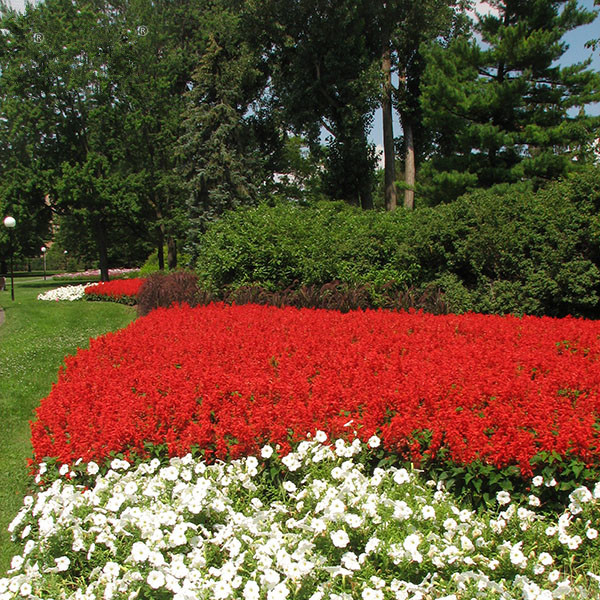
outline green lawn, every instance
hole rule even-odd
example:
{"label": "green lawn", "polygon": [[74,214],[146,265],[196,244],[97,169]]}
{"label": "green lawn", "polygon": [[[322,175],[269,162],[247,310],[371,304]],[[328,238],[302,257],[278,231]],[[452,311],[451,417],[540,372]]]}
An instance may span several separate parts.
{"label": "green lawn", "polygon": [[0,420],[2,427],[0,438],[0,572],[6,572],[14,551],[6,528],[18,511],[30,484],[26,462],[31,455],[29,422],[39,401],[48,394],[66,355],[74,354],[78,348],[88,347],[90,338],[124,327],[135,318],[135,309],[121,304],[106,302],[45,302],[37,300],[37,295],[49,289],[78,282],[44,280],[40,278],[15,278],[15,302],[11,301],[10,286],[0,294],[0,306],[5,310],[5,322],[0,327]]}

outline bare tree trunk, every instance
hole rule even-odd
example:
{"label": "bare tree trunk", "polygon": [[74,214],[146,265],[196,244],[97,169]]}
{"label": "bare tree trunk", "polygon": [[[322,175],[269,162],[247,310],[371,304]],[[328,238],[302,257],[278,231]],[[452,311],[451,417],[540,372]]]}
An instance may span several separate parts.
{"label": "bare tree trunk", "polygon": [[404,207],[410,210],[414,210],[414,191],[416,178],[415,167],[415,155],[412,123],[409,118],[405,116],[402,123],[404,133],[405,145],[405,182],[406,186],[404,196]]}
{"label": "bare tree trunk", "polygon": [[108,246],[105,225],[101,222],[97,222],[94,227],[96,243],[99,256],[100,280],[104,282],[109,280]]}
{"label": "bare tree trunk", "polygon": [[164,237],[161,232],[157,246],[158,266],[160,271],[164,271],[165,264],[164,257],[164,250],[163,243]]}
{"label": "bare tree trunk", "polygon": [[392,110],[392,91],[391,68],[391,51],[388,45],[383,51],[382,60],[382,67],[384,78],[383,84],[382,105],[383,127],[384,167],[385,206],[387,211],[395,210],[397,206],[397,195],[395,185],[395,165]]}
{"label": "bare tree trunk", "polygon": [[177,265],[177,255],[176,240],[170,236],[167,236],[167,261],[168,269],[172,270],[176,269]]}

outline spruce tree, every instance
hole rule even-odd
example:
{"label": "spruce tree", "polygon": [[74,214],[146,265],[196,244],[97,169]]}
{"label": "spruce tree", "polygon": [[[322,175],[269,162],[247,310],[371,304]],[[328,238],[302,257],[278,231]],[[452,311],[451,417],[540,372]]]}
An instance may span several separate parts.
{"label": "spruce tree", "polygon": [[187,106],[184,116],[184,132],[180,139],[179,157],[180,171],[186,182],[189,193],[187,216],[190,224],[188,247],[194,259],[206,225],[225,211],[241,205],[255,203],[263,179],[262,168],[266,158],[260,150],[256,132],[260,114],[250,108],[259,99],[267,81],[260,68],[261,60],[259,49],[251,48],[244,42],[241,13],[225,1],[215,3],[214,12],[205,14],[207,38],[206,46],[193,77],[192,89],[187,95]]}
{"label": "spruce tree", "polygon": [[537,185],[559,177],[592,159],[592,142],[597,137],[600,118],[591,116],[585,110],[586,106],[600,99],[600,75],[589,68],[590,60],[565,67],[557,63],[568,48],[562,40],[565,33],[594,20],[596,13],[578,7],[576,0],[492,0],[492,13],[479,16],[473,31],[480,37],[455,40],[447,49],[432,47],[428,53],[429,64],[424,77],[422,101],[426,124],[437,131],[432,155],[421,176],[430,184],[426,192],[431,203],[454,199],[468,189],[527,180]]}

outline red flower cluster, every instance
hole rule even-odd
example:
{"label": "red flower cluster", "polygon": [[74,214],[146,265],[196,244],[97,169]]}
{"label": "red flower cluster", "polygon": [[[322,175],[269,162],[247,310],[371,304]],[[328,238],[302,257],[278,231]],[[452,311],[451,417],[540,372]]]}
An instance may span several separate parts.
{"label": "red flower cluster", "polygon": [[86,297],[101,297],[105,299],[119,300],[128,299],[135,299],[140,288],[146,278],[131,278],[129,279],[120,279],[103,282],[87,286],[84,291]]}
{"label": "red flower cluster", "polygon": [[50,394],[41,403],[31,430],[36,461],[48,455],[68,463],[76,459],[101,460],[112,452],[144,454],[148,444],[166,444],[173,455],[201,447],[210,458],[236,457],[259,449],[265,442],[280,443],[285,452],[289,442],[321,428],[333,436],[381,437],[385,448],[418,459],[424,450],[417,440],[427,437],[431,455],[444,448],[455,461],[466,463],[478,459],[499,466],[518,464],[525,475],[531,472],[530,459],[541,450],[575,454],[591,464],[598,458],[598,422],[600,379],[600,322],[571,319],[477,315],[436,315],[371,311],[346,313],[315,309],[280,308],[254,305],[230,306],[219,303],[195,308],[184,306],[156,310],[122,330],[91,341],[91,347],[68,358]]}

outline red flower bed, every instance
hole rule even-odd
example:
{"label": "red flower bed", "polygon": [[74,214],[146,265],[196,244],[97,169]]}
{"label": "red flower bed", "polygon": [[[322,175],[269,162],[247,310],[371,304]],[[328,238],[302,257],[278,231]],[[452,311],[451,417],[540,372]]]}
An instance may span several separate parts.
{"label": "red flower bed", "polygon": [[146,444],[167,444],[170,454],[182,454],[197,446],[214,458],[235,457],[258,449],[267,441],[281,444],[285,451],[289,440],[323,428],[332,436],[358,434],[364,441],[377,432],[387,449],[419,457],[422,450],[415,440],[425,431],[430,438],[430,453],[444,447],[455,461],[466,463],[478,458],[498,466],[518,463],[525,474],[530,472],[530,459],[541,450],[575,454],[590,463],[597,459],[600,370],[600,323],[570,318],[562,319],[480,315],[444,316],[376,311],[341,313],[323,310],[213,304],[192,309],[186,306],[154,311],[125,329],[91,341],[91,347],[69,358],[49,396],[42,400],[31,432],[36,461],[48,455],[69,463],[78,458],[101,460],[113,451],[145,454]]}
{"label": "red flower bed", "polygon": [[112,280],[107,282],[102,282],[85,287],[84,293],[88,299],[109,299],[117,301],[125,301],[132,300],[134,303],[138,292],[146,278],[133,278],[129,279]]}

